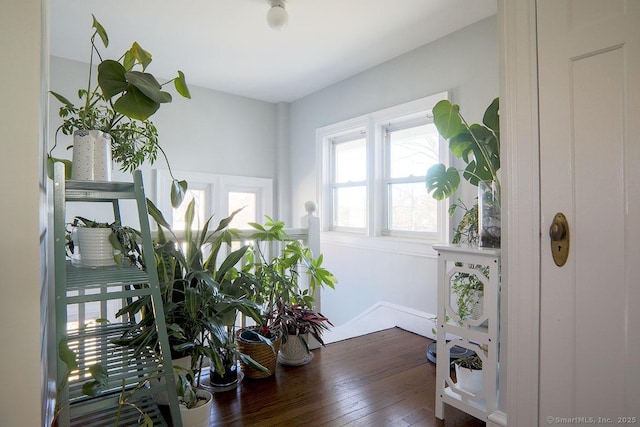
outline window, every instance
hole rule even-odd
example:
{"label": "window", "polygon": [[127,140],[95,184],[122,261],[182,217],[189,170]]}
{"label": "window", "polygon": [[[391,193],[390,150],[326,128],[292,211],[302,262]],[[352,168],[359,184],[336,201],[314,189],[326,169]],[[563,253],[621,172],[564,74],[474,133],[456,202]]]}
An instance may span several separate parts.
{"label": "window", "polygon": [[447,215],[447,201],[438,202],[426,192],[425,179],[427,169],[438,162],[448,163],[447,151],[433,123],[431,109],[439,100],[448,98],[446,93],[442,93],[318,129],[317,134],[320,162],[320,199],[323,230],[349,233],[353,236],[374,237],[422,238],[431,241],[446,241]]}
{"label": "window", "polygon": [[340,228],[365,229],[367,218],[367,160],[366,139],[361,132],[337,138],[331,138],[331,190],[333,210],[332,223],[332,229]]}
{"label": "window", "polygon": [[194,222],[194,227],[202,227],[207,219],[214,214],[214,218],[210,226],[214,228],[220,221],[239,208],[243,208],[234,218],[230,226],[239,229],[248,228],[247,222],[262,222],[265,215],[273,215],[273,184],[272,179],[189,172],[174,171],[174,175],[188,182],[189,188],[183,202],[179,208],[173,209],[168,198],[171,181],[171,177],[168,171],[159,169],[156,172],[156,204],[174,230],[184,230],[184,212],[191,199],[195,199],[196,218]]}
{"label": "window", "polygon": [[431,123],[426,116],[418,121],[409,121],[383,127],[385,148],[385,225],[383,232],[387,234],[410,232],[423,233],[438,233],[438,212],[436,200],[425,191],[425,176],[428,168],[439,162],[439,135],[433,123]]}

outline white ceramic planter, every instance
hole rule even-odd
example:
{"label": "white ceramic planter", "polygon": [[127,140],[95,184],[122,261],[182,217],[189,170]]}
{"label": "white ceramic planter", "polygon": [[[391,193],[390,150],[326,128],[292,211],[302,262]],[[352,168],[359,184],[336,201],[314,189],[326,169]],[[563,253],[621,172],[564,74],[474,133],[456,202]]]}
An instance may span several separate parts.
{"label": "white ceramic planter", "polygon": [[81,266],[91,268],[115,265],[114,254],[114,249],[108,237],[114,232],[109,228],[99,228],[77,227],[77,237],[79,246],[80,260]]}
{"label": "white ceramic planter", "polygon": [[290,335],[285,343],[281,345],[278,356],[278,362],[285,365],[298,366],[309,363],[313,358],[313,353],[307,352],[307,348],[301,340],[299,336]]}
{"label": "white ceramic planter", "polygon": [[483,370],[473,370],[466,368],[461,367],[456,364],[455,368],[457,383],[457,387],[467,392],[472,394],[476,394],[482,391],[483,385]]}
{"label": "white ceramic planter", "polygon": [[[176,359],[172,359],[172,363],[174,367],[174,379],[177,385],[180,373],[184,375],[187,372],[183,370],[176,370],[175,367],[183,368],[187,370],[190,369],[191,361],[191,356],[186,356],[181,358]],[[164,405],[168,405],[169,403],[168,393],[164,390],[163,392],[153,393],[152,397],[157,404]],[[165,382],[164,378],[153,378],[149,381],[151,388],[156,387],[162,386]]]}
{"label": "white ceramic planter", "polygon": [[96,130],[79,130],[74,132],[72,171],[72,179],[76,180],[97,181],[111,181],[112,162],[111,137],[108,133]]}
{"label": "white ceramic planter", "polygon": [[183,427],[209,427],[210,423],[212,405],[213,397],[211,393],[202,389],[196,389],[196,396],[208,399],[205,403],[200,406],[188,409],[183,405],[180,405],[180,411]]}

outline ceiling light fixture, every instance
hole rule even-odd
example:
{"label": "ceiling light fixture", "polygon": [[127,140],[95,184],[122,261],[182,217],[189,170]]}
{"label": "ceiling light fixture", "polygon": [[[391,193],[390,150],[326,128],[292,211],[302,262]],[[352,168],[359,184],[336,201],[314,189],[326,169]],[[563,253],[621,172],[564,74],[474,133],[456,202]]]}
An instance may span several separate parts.
{"label": "ceiling light fixture", "polygon": [[287,27],[288,21],[288,14],[285,8],[286,4],[286,0],[267,0],[271,7],[267,13],[267,22],[270,27],[274,30],[278,31],[282,30]]}

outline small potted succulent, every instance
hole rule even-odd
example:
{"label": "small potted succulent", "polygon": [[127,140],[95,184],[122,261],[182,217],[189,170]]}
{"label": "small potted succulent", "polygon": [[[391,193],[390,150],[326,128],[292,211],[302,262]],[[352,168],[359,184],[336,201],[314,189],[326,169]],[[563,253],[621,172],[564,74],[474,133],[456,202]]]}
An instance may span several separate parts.
{"label": "small potted succulent", "polygon": [[[172,101],[171,94],[162,89],[172,81],[177,92],[185,98],[191,98],[184,74],[179,70],[177,77],[161,85],[147,69],[153,57],[136,42],[117,60],[103,59],[96,44],[99,37],[104,47],[108,47],[109,39],[106,31],[93,15],[93,33],[90,39],[91,52],[87,85],[78,91],[80,103],[76,105],[63,95],[52,91],[52,95],[63,104],[58,112],[63,121],[56,132],[55,142],[48,155],[48,169],[51,177],[54,162],[60,161],[66,164],[67,178],[83,180],[110,181],[110,164],[112,159],[119,164],[122,171],[131,172],[147,161],[152,164],[156,159],[159,151],[164,157],[171,172],[166,156],[158,142],[158,131],[149,118],[164,104]],[[59,132],[68,135],[74,135],[73,154],[73,164],[67,160],[54,158],[51,153],[56,146]],[[187,182],[175,179],[172,174],[172,204],[179,205],[187,188]],[[97,67],[97,80],[92,76],[95,56],[100,61]]]}

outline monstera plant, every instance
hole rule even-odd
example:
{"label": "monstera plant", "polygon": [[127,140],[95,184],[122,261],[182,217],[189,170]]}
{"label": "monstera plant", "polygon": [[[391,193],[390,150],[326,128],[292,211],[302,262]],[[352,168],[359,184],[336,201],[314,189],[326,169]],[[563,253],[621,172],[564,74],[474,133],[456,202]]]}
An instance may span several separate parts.
{"label": "monstera plant", "polygon": [[[485,111],[482,124],[469,124],[461,115],[459,105],[452,104],[447,100],[440,101],[433,108],[434,123],[441,136],[448,141],[450,152],[465,163],[463,170],[452,166],[448,167],[441,163],[433,166],[427,171],[426,182],[427,189],[435,199],[440,200],[453,196],[460,184],[462,178],[472,185],[478,187],[478,204],[468,208],[462,203],[455,203],[451,205],[449,213],[453,215],[458,207],[464,208],[465,216],[455,231],[455,236],[465,235],[474,235],[474,230],[464,228],[478,226],[481,246],[500,247],[500,198],[501,186],[498,173],[500,164],[499,98],[495,98]],[[477,215],[470,219],[469,215]]]}
{"label": "monstera plant", "polygon": [[433,108],[434,123],[440,135],[449,142],[449,149],[452,154],[466,163],[466,167],[461,170],[452,166],[448,167],[441,163],[433,166],[427,172],[426,182],[428,191],[438,200],[442,200],[453,195],[461,182],[460,175],[471,184],[477,186],[480,181],[491,181],[500,185],[498,174],[500,164],[499,98],[495,98],[485,111],[482,124],[469,124],[460,113],[459,105],[452,104],[447,100],[440,101]]}

